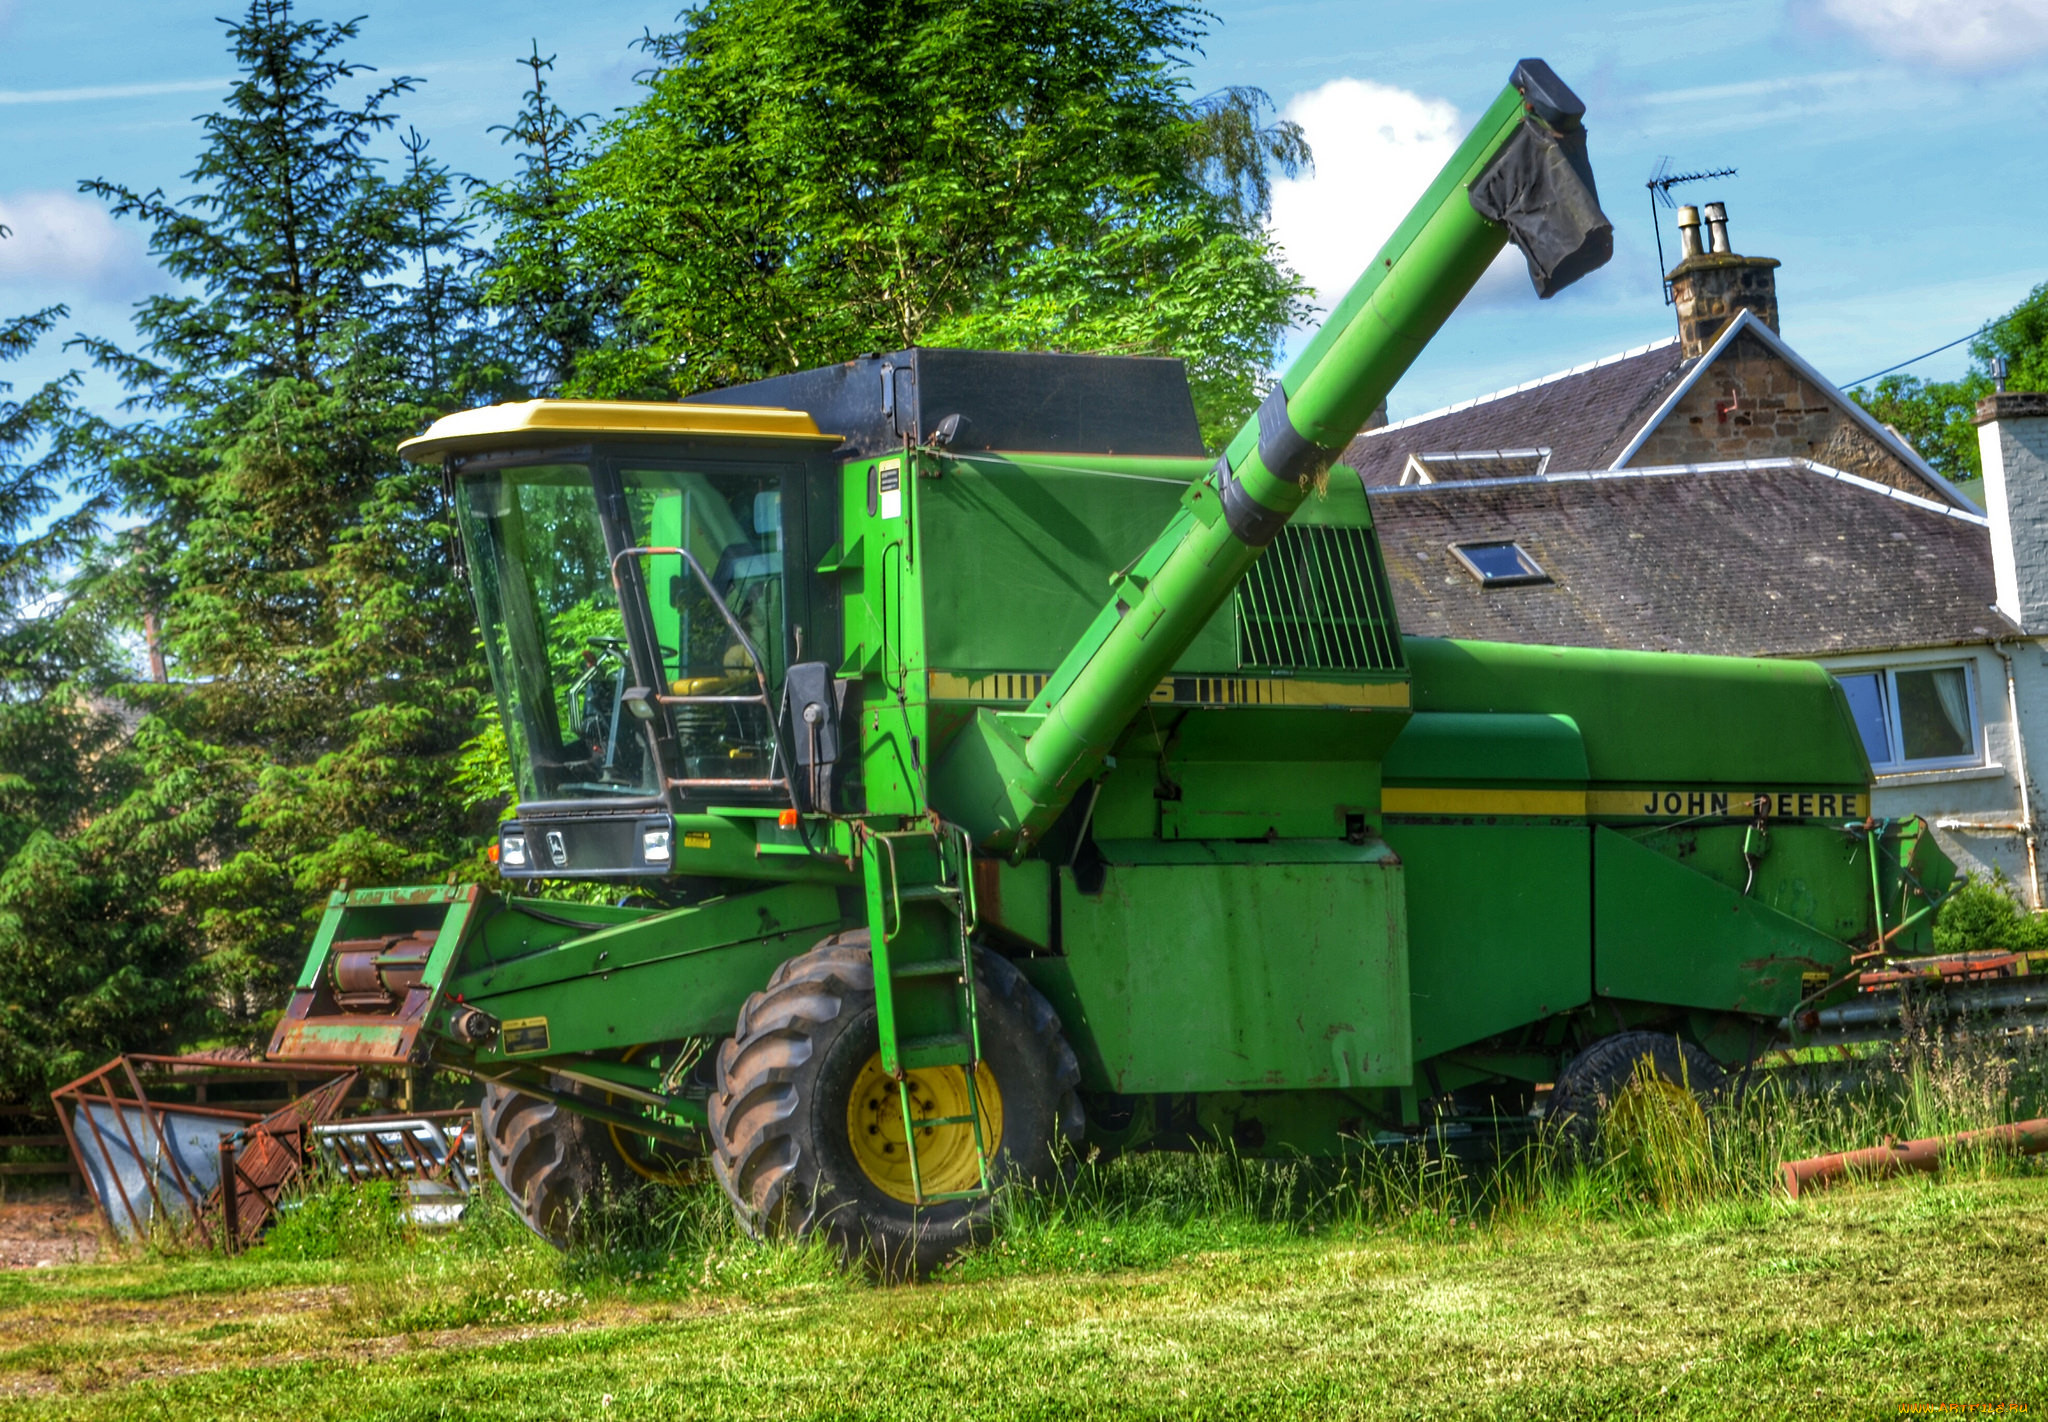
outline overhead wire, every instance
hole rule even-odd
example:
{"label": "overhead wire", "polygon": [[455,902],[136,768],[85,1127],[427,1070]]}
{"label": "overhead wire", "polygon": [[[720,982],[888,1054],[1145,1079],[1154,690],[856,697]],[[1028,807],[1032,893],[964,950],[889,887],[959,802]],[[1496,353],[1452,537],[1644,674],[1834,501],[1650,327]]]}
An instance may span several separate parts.
{"label": "overhead wire", "polygon": [[1990,322],[1970,333],[1907,360],[1873,373],[1845,382],[1841,388],[1850,388],[1895,372],[1969,341],[1977,339],[2006,324],[2021,313],[2017,311]]}

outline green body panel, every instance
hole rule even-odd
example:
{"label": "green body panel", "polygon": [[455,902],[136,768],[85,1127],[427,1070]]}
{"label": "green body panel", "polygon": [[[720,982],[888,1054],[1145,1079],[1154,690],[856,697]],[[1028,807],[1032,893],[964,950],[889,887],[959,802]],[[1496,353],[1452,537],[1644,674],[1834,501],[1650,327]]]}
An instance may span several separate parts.
{"label": "green body panel", "polygon": [[1851,947],[1803,922],[1608,828],[1593,831],[1595,874],[1594,962],[1597,989],[1602,996],[1771,1016],[1788,1013],[1803,995],[1802,976],[1813,972],[1832,978],[1846,969]]}
{"label": "green body panel", "polygon": [[[1132,804],[1149,812],[1143,835],[1169,839],[1334,839],[1343,837],[1353,816],[1377,822],[1381,756],[1408,719],[1405,710],[1287,709],[1175,711],[1146,718],[1147,726],[1119,745],[1118,766],[1105,783],[1104,798],[1113,801],[1097,837],[1128,837],[1116,808]],[[1112,799],[1111,786],[1125,792]]]}
{"label": "green body panel", "polygon": [[1746,786],[1833,784],[1868,787],[1871,771],[1841,690],[1825,670],[1814,663],[1503,644],[1405,637],[1416,711],[1553,713],[1571,717],[1584,738],[1591,780],[1609,782],[1718,782]]}
{"label": "green body panel", "polygon": [[1414,1052],[1420,1058],[1433,1056],[1584,1005],[1591,998],[1591,832],[1584,825],[1552,825],[1517,821],[1491,824],[1402,824],[1389,826],[1386,837],[1404,863],[1408,905]]}
{"label": "green body panel", "polygon": [[[842,487],[842,543],[832,564],[844,601],[846,651],[840,674],[863,679],[862,712],[859,728],[860,779],[868,812],[876,814],[919,814],[924,808],[924,760],[930,749],[925,668],[921,545],[916,526],[926,456],[910,451],[884,459],[849,463]],[[885,471],[895,475],[895,504],[880,503],[875,485]]]}
{"label": "green body panel", "polygon": [[1341,836],[1348,817],[1369,814],[1379,801],[1378,763],[1371,760],[1331,762],[1244,759],[1235,761],[1190,761],[1177,768],[1181,798],[1159,803],[1159,835],[1167,840],[1249,839],[1324,839]]}
{"label": "green body panel", "polygon": [[1383,773],[1387,783],[1398,785],[1471,785],[1494,786],[1545,785],[1582,789],[1590,778],[1585,741],[1571,717],[1557,714],[1435,712],[1412,715],[1386,753]]}
{"label": "green body panel", "polygon": [[1052,893],[1054,877],[1053,866],[1044,859],[1034,859],[1015,864],[997,860],[980,860],[975,867],[980,913],[984,925],[1024,951],[1048,951],[1054,942]]}
{"label": "green body panel", "polygon": [[[1814,820],[1769,823],[1753,874],[1743,855],[1752,827],[1734,823],[1656,827],[1618,827],[1632,843],[1738,894],[1748,888],[1748,898],[1842,941],[1875,933],[1866,838],[1845,832],[1840,825]],[[1887,924],[1897,922],[1897,914],[1888,911]]]}
{"label": "green body panel", "polygon": [[[943,474],[919,487],[917,520],[924,556],[919,572],[924,596],[926,665],[961,672],[1052,671],[1094,621],[1111,586],[1110,579],[1149,546],[1207,462],[1130,460],[1113,472],[1068,461],[988,456],[943,462]],[[1228,615],[1211,619],[1174,664],[1180,667],[1235,671],[1235,644]]]}
{"label": "green body panel", "polygon": [[[775,811],[752,808],[716,808],[702,813],[674,815],[673,850],[677,872],[697,877],[727,879],[811,881],[850,885],[856,878],[841,858],[808,849],[798,831],[778,826]],[[811,831],[811,844],[822,847],[829,837],[821,828]]]}
{"label": "green body panel", "polygon": [[1126,841],[1102,846],[1108,865],[1100,894],[1063,893],[1061,914],[1074,1011],[1067,1024],[1092,1085],[1129,1093],[1395,1085],[1411,1079],[1402,869],[1384,845]]}
{"label": "green body panel", "polygon": [[[777,964],[807,949],[838,926],[842,916],[838,895],[823,887],[783,885],[697,907],[673,910],[541,947],[523,915],[499,914],[486,926],[480,950],[465,956],[464,971],[447,984],[448,992],[504,1021],[543,1016],[548,1024],[547,1054],[618,1050],[632,1045],[726,1032],[746,995],[759,989]],[[479,1066],[509,1057],[500,1049],[478,1051]]]}

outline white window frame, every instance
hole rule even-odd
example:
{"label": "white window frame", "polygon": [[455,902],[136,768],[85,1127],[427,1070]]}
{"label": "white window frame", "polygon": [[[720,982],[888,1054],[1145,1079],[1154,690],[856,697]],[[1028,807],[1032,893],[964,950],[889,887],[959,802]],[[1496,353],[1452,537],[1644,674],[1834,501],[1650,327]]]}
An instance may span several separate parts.
{"label": "white window frame", "polygon": [[[1887,737],[1896,758],[1871,764],[1875,775],[1900,775],[1927,771],[1981,766],[1986,763],[1986,730],[1980,707],[1975,660],[1968,659],[1901,663],[1878,666],[1839,666],[1827,668],[1834,677],[1875,676],[1880,678]],[[1963,671],[1973,752],[1962,756],[1905,760],[1896,678],[1900,673],[1931,672],[1956,669]]]}
{"label": "white window frame", "polygon": [[1551,446],[1514,449],[1447,451],[1411,453],[1407,456],[1399,482],[1402,486],[1425,485],[1441,482],[1456,482],[1457,465],[1477,463],[1497,464],[1509,460],[1536,460],[1532,474],[1523,476],[1483,475],[1479,478],[1541,478],[1546,475],[1552,452]]}

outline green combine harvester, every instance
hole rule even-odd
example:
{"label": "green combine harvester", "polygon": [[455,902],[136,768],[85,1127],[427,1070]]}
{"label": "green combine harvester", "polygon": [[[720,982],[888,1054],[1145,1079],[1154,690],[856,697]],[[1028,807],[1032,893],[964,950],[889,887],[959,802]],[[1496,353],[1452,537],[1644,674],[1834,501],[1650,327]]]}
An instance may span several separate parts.
{"label": "green combine harvester", "polygon": [[1606,261],[1612,242],[1586,163],[1581,103],[1540,60],[1528,60],[1223,456],[1205,455],[1177,362],[916,349],[663,404],[536,401],[450,415],[402,451],[444,469],[520,789],[497,846],[505,881],[615,881],[617,906],[584,906],[459,885],[336,892],[270,1049],[273,1059],[452,1070],[483,1080],[491,1166],[532,1227],[561,1240],[604,1180],[682,1178],[708,1165],[751,1230],[824,1236],[895,1271],[925,1270],[976,1235],[1002,1182],[1052,1180],[1080,1153],[1230,1143],[1243,1152],[1324,1155],[1481,1123],[1527,1122],[1544,1083],[1552,1122],[1579,1131],[1645,1079],[1705,1092],[1852,993],[1853,956],[1918,940],[1954,870],[1919,826],[1870,819],[1870,768],[1840,690],[1816,665],[1402,638],[1363,487],[1334,458],[1508,241],[1546,297]]}

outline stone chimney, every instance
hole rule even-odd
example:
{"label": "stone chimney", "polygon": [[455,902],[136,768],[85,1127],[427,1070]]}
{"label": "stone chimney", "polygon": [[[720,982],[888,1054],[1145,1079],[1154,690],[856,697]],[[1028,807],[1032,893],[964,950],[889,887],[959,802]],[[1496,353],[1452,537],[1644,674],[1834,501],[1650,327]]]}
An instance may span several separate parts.
{"label": "stone chimney", "polygon": [[2048,392],[1999,392],[1978,402],[1976,417],[1984,478],[1984,500],[1990,526],[1998,609],[2031,636],[2048,635]]}
{"label": "stone chimney", "polygon": [[[1739,256],[1731,250],[1724,204],[1708,203],[1703,210],[1689,206],[1678,209],[1682,259],[1666,276],[1675,300],[1683,355],[1689,359],[1703,354],[1739,310],[1750,309],[1775,332],[1780,326],[1773,271],[1781,264],[1776,258]],[[1706,228],[1706,241],[1701,240],[1702,219]]]}

